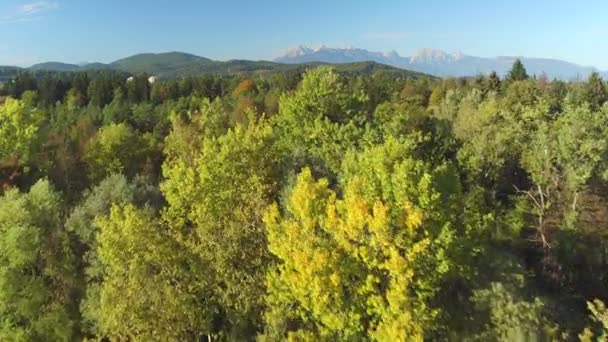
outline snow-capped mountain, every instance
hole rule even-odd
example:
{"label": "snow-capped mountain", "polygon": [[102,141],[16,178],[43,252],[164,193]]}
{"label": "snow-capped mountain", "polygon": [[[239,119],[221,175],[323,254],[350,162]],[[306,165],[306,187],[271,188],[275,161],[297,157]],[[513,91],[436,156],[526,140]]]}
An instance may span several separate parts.
{"label": "snow-capped mountain", "polygon": [[314,50],[309,48],[305,46],[300,45],[300,46],[293,48],[288,49],[284,55],[285,58],[298,58],[296,57],[308,55],[314,53]]}
{"label": "snow-capped mountain", "polygon": [[409,63],[412,64],[418,63],[421,64],[444,63],[451,63],[462,59],[466,56],[460,52],[452,53],[448,53],[444,51],[440,50],[426,48],[421,50],[409,58]]}
{"label": "snow-capped mountain", "polygon": [[357,48],[333,48],[324,46],[314,49],[302,46],[288,50],[286,54],[273,60],[277,62],[290,64],[316,62],[335,63],[346,63],[372,61],[397,67],[444,77],[449,76],[475,76],[481,74],[487,74],[494,71],[501,75],[505,75],[510,69],[514,61],[518,58],[522,60],[530,75],[545,75],[550,78],[557,78],[567,80],[586,78],[596,68],[579,65],[558,59],[515,57],[504,57],[486,58],[467,55],[461,52],[451,53],[435,49],[423,49],[408,57],[400,56],[396,51],[384,52],[375,52]]}
{"label": "snow-capped mountain", "polygon": [[383,64],[388,64],[389,58],[385,57],[385,54],[378,52],[371,52],[363,49],[351,48],[333,48],[322,46],[316,49],[312,49],[304,46],[300,46],[289,50],[288,49],[284,56],[276,58],[274,61],[289,64],[316,62],[337,63],[347,63],[365,61],[382,61]]}

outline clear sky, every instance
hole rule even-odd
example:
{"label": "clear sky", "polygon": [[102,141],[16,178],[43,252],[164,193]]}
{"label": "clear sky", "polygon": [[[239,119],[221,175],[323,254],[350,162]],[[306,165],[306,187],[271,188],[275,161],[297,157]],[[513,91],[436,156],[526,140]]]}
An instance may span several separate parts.
{"label": "clear sky", "polygon": [[344,47],[351,46],[377,51],[395,50],[404,57],[426,47],[481,56],[509,55],[556,58],[608,70],[608,1],[518,0],[502,1],[480,0],[421,0],[417,1],[343,0],[215,0],[0,0],[0,65],[14,65],[27,66],[41,61],[84,62],[108,62],[140,52],[183,51],[219,60],[234,59],[272,59],[288,48],[298,45]]}

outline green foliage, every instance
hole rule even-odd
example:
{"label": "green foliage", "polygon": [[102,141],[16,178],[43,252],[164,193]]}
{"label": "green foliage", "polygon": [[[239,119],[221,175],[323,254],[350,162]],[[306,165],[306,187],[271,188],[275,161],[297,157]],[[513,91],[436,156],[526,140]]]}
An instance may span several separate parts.
{"label": "green foliage", "polygon": [[24,101],[17,100],[9,98],[0,107],[0,163],[3,164],[15,160],[24,165],[30,161],[35,146],[39,141],[40,126],[44,118],[44,114],[39,110],[29,105]]}
{"label": "green foliage", "polygon": [[488,77],[485,83],[485,87],[487,92],[492,92],[497,93],[500,91],[501,87],[501,81],[496,72],[493,71]]}
{"label": "green foliage", "polygon": [[590,342],[594,340],[601,341],[605,341],[608,337],[608,311],[605,305],[602,301],[596,299],[591,302],[587,302],[587,306],[591,314],[592,321],[598,326],[597,333],[595,335],[592,329],[587,327],[579,336],[581,342]]}
{"label": "green foliage", "polygon": [[139,58],[155,69],[155,61],[170,61],[161,76],[184,75],[181,79],[149,81],[146,72],[135,75],[113,71],[11,73],[15,81],[3,86],[0,110],[0,341],[116,340],[308,340],[569,341],[578,336],[583,341],[606,340],[606,311],[601,301],[607,297],[608,197],[608,114],[605,85],[597,73],[584,82],[552,82],[542,75],[530,79],[519,62],[503,83],[497,75],[439,80],[367,62],[327,67],[237,61],[215,62],[177,54],[141,55],[106,68],[131,69]]}
{"label": "green foliage", "polygon": [[95,218],[108,215],[113,204],[124,204],[131,203],[152,208],[161,205],[159,190],[149,185],[136,180],[130,184],[123,175],[111,175],[85,195],[81,203],[74,208],[65,223],[66,229],[76,235],[78,241],[77,245],[81,256],[79,267],[82,271],[79,276],[81,298],[80,305],[82,331],[93,336],[98,332],[100,300],[100,289],[105,277],[105,272],[98,255],[98,245],[97,236],[101,230]]}
{"label": "green foliage", "polygon": [[61,214],[63,209],[60,196],[51,187],[47,181],[39,181],[25,195],[14,189],[6,192],[0,199],[0,276],[0,339],[7,341],[34,341],[38,340],[68,341],[73,340],[77,322],[74,313],[73,293],[75,269],[74,258],[67,233],[63,228]]}
{"label": "green foliage", "polygon": [[543,304],[541,300],[537,298],[530,302],[519,298],[510,291],[501,283],[492,283],[490,288],[476,291],[473,296],[473,300],[478,310],[484,311],[489,319],[484,332],[477,336],[475,336],[475,340],[484,341],[537,341],[548,340],[548,335],[551,330],[543,318],[542,312],[543,308]]}
{"label": "green foliage", "polygon": [[140,135],[127,124],[122,123],[118,124],[110,124],[101,128],[93,139],[88,143],[85,159],[90,180],[94,182],[98,181],[109,175],[116,173],[123,173],[131,177],[143,169],[142,167],[145,162],[150,162],[149,155],[155,152],[158,148],[154,137],[149,134]]}
{"label": "green foliage", "polygon": [[512,68],[509,72],[507,78],[510,81],[522,81],[527,79],[528,75],[526,70],[521,60],[518,59],[517,58],[513,64]]}
{"label": "green foliage", "polygon": [[334,177],[339,171],[342,159],[347,149],[355,146],[365,133],[362,127],[367,115],[363,110],[367,97],[364,93],[351,93],[338,73],[328,68],[318,68],[307,73],[300,84],[296,92],[292,94],[284,94],[279,101],[279,113],[273,117],[279,138],[279,147],[286,156],[285,170],[295,170],[305,165],[312,167],[315,171]]}
{"label": "green foliage", "polygon": [[197,265],[191,262],[188,252],[175,253],[179,248],[178,242],[174,241],[149,213],[137,209],[131,205],[113,206],[109,216],[98,219],[96,223],[100,227],[98,252],[100,261],[105,270],[105,277],[100,289],[99,318],[100,335],[119,340],[144,340],[149,341],[188,340],[199,339],[210,325],[208,312],[209,308],[205,300],[207,296],[199,291],[199,286],[204,287],[205,280],[198,277],[204,271],[196,269]]}
{"label": "green foliage", "polygon": [[597,72],[593,72],[589,77],[585,86],[585,96],[587,101],[593,110],[599,110],[608,99],[608,94],[604,83],[602,79]]}
{"label": "green foliage", "polygon": [[[196,255],[207,267],[205,274],[212,282],[213,301],[218,304],[215,317],[223,333],[238,338],[252,335],[259,327],[259,316],[263,306],[263,278],[270,259],[266,246],[266,237],[262,222],[262,212],[276,193],[277,162],[272,129],[264,119],[251,122],[247,128],[239,126],[218,137],[206,136],[182,137],[179,130],[174,130],[167,142],[168,160],[162,168],[166,180],[161,187],[169,205],[163,215],[175,237],[185,249]],[[193,148],[178,149],[173,143],[182,144],[182,138],[199,140],[200,144]]]}

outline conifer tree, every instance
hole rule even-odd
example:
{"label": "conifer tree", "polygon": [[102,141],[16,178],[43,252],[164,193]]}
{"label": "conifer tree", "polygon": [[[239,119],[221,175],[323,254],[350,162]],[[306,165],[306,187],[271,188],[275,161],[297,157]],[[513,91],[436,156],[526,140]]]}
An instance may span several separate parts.
{"label": "conifer tree", "polygon": [[593,110],[597,110],[601,108],[604,103],[608,100],[608,94],[606,90],[605,84],[600,76],[597,72],[592,72],[585,86],[585,94],[586,99]]}
{"label": "conifer tree", "polygon": [[516,59],[514,63],[513,64],[512,68],[508,74],[507,79],[510,81],[520,81],[525,80],[529,77],[525,68],[523,64],[520,59]]}

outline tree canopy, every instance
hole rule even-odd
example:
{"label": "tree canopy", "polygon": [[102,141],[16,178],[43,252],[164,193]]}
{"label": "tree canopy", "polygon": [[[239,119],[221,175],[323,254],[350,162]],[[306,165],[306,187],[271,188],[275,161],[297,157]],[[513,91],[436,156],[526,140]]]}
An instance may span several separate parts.
{"label": "tree canopy", "polygon": [[201,341],[335,341],[604,341],[608,335],[608,255],[608,113],[606,84],[595,72],[585,81],[561,82],[538,75],[530,77],[519,59],[507,76],[492,73],[471,78],[442,79],[369,70],[362,72],[322,66],[299,70],[214,75],[150,82],[147,75],[128,75],[120,72],[20,73],[5,89],[8,96],[0,106],[0,341]]}

